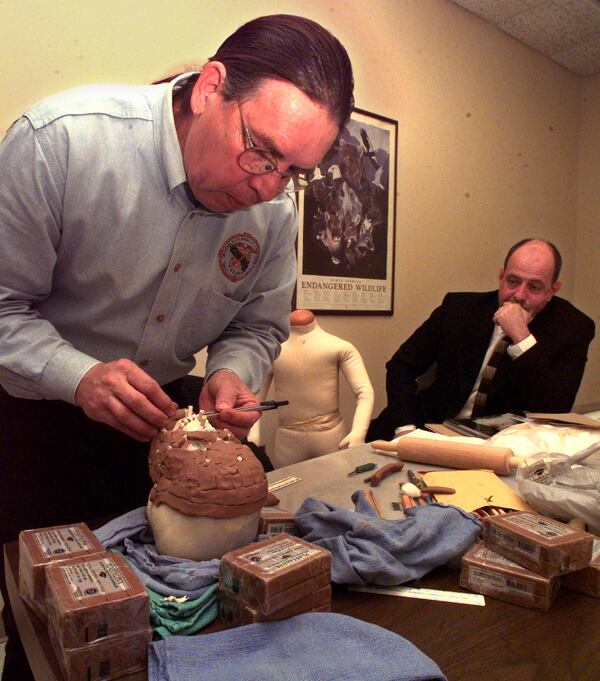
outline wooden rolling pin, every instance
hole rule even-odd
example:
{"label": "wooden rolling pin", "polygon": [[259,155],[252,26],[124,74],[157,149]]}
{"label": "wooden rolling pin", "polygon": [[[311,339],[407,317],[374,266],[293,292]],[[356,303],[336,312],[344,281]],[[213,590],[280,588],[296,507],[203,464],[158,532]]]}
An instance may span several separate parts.
{"label": "wooden rolling pin", "polygon": [[489,469],[501,475],[509,475],[521,463],[522,459],[513,455],[513,451],[508,448],[458,443],[440,440],[412,437],[402,437],[398,441],[392,442],[377,440],[371,443],[373,449],[390,452],[396,452],[400,459],[452,468],[465,469]]}

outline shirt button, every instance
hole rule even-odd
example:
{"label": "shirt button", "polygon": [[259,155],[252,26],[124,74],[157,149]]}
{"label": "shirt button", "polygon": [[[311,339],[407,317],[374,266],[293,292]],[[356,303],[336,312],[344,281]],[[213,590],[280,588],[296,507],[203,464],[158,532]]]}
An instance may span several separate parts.
{"label": "shirt button", "polygon": [[177,263],[173,268],[175,272],[178,272],[181,268],[181,264]]}
{"label": "shirt button", "polygon": [[142,366],[147,366],[149,362],[148,361],[147,359],[142,359],[144,360],[139,361],[139,365]]}
{"label": "shirt button", "polygon": [[161,314],[156,317],[156,321],[159,323],[161,323],[164,321],[165,317],[165,315]]}

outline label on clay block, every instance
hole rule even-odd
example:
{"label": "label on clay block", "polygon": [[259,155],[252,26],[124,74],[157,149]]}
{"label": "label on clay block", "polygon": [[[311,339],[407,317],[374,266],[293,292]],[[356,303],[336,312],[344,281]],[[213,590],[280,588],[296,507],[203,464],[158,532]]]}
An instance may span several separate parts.
{"label": "label on clay block", "polygon": [[505,518],[505,524],[512,524],[518,527],[522,528],[546,538],[552,538],[560,536],[564,536],[575,533],[575,530],[562,523],[559,523],[546,518],[543,518],[529,514],[523,514]]}
{"label": "label on clay block", "polygon": [[592,556],[590,562],[594,562],[600,558],[600,540],[594,538],[593,543],[592,552]]}
{"label": "label on clay block", "polygon": [[318,550],[293,541],[289,539],[282,539],[282,540],[251,552],[240,555],[239,558],[255,565],[261,570],[269,575],[289,567],[306,561],[319,552]]}
{"label": "label on clay block", "polygon": [[518,564],[482,546],[474,553],[473,558],[477,558],[482,560],[489,561],[496,564],[504,565],[508,567],[521,567]]}
{"label": "label on clay block", "polygon": [[66,527],[64,528],[36,532],[34,536],[41,551],[45,557],[60,555],[67,556],[92,549],[92,545],[81,528],[73,527]]}
{"label": "label on clay block", "polygon": [[469,582],[474,585],[490,588],[500,591],[507,592],[505,591],[516,593],[522,596],[532,599],[534,598],[534,584],[531,582],[526,582],[513,577],[497,573],[478,567],[469,566]]}
{"label": "label on clay block", "polygon": [[125,578],[115,562],[108,558],[61,567],[61,571],[73,598],[79,600],[99,595],[114,593],[127,590],[129,586]]}
{"label": "label on clay block", "polygon": [[496,543],[505,546],[510,547],[527,555],[538,560],[540,555],[540,548],[532,543],[502,531],[495,527],[492,527],[490,531],[491,536]]}
{"label": "label on clay block", "polygon": [[269,523],[266,529],[266,534],[270,536],[284,533],[291,534],[295,534],[295,522],[272,522],[274,523]]}

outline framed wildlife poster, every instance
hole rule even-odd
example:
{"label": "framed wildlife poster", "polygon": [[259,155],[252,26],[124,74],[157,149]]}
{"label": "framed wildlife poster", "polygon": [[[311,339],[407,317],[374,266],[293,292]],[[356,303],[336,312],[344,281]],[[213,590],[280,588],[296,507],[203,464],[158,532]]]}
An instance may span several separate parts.
{"label": "framed wildlife poster", "polygon": [[299,195],[298,275],[296,291],[296,308],[336,314],[392,314],[395,235],[397,122],[356,108],[331,150],[316,169],[309,187]]}

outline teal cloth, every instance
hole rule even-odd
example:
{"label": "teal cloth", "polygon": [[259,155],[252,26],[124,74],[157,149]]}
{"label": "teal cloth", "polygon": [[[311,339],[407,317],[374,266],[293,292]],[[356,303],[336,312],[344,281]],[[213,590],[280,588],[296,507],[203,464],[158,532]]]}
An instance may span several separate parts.
{"label": "teal cloth", "polygon": [[150,600],[150,620],[153,630],[153,640],[163,639],[173,635],[189,635],[194,634],[212,622],[217,616],[217,601],[216,594],[219,583],[215,583],[206,589],[203,595],[194,599],[189,599],[182,603],[165,600],[165,596],[154,591],[146,586]]}

